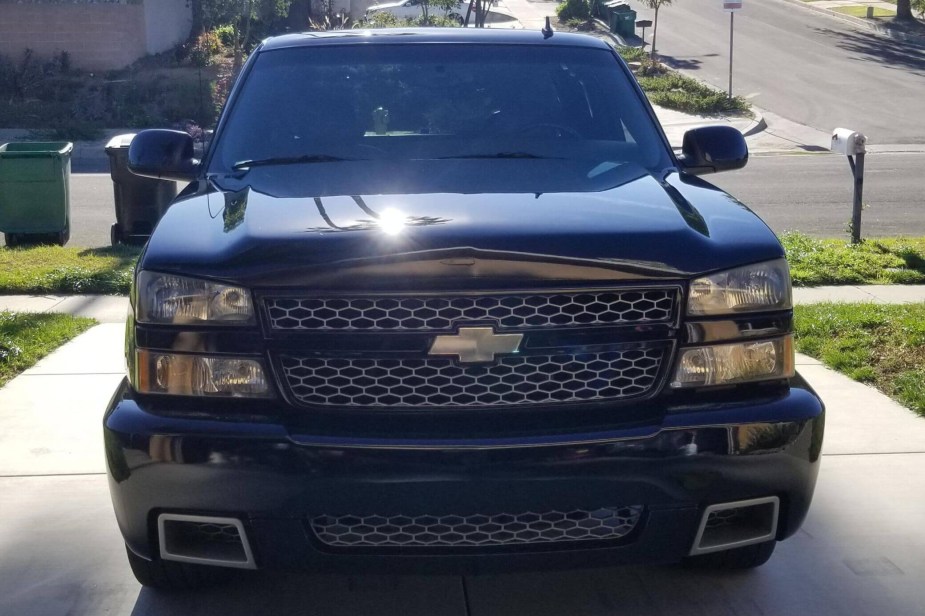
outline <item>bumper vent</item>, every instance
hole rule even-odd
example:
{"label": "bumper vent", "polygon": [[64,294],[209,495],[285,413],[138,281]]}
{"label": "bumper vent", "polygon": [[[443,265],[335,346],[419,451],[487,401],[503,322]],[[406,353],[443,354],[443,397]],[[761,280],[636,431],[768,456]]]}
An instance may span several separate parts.
{"label": "bumper vent", "polygon": [[352,515],[334,516],[324,515],[311,519],[310,524],[313,532],[323,544],[334,547],[357,548],[407,548],[508,546],[620,539],[631,533],[638,523],[643,510],[643,506],[625,506],[564,512],[552,511],[541,513],[526,512],[518,514],[422,516],[360,516]]}
{"label": "bumper vent", "polygon": [[160,555],[161,559],[181,562],[238,568],[253,569],[255,565],[250,545],[241,521],[235,518],[173,514],[164,513],[158,516],[158,528]]}
{"label": "bumper vent", "polygon": [[644,395],[655,387],[666,348],[654,348],[571,355],[519,355],[502,357],[493,365],[459,365],[448,359],[390,359],[290,357],[281,358],[282,370],[291,392],[298,402],[309,406],[380,407],[478,407],[615,400]]}
{"label": "bumper vent", "polygon": [[457,323],[492,322],[503,328],[531,328],[655,323],[672,321],[678,292],[677,288],[654,288],[598,292],[515,295],[488,295],[423,297],[299,298],[269,297],[265,301],[271,327],[276,330],[409,331],[452,331]]}

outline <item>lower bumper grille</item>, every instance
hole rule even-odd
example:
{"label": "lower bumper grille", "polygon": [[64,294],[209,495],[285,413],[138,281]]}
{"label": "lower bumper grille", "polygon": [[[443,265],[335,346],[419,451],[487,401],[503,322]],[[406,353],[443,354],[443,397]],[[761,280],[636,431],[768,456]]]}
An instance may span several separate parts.
{"label": "lower bumper grille", "polygon": [[490,366],[461,365],[444,358],[414,358],[404,359],[285,357],[281,359],[283,374],[292,394],[299,403],[312,406],[379,407],[479,407],[616,400],[644,395],[655,387],[666,349],[662,347],[592,353],[544,355],[515,355],[503,357]]}
{"label": "lower bumper grille", "polygon": [[322,515],[310,520],[311,528],[321,542],[332,547],[363,548],[383,548],[482,547],[611,540],[623,538],[635,529],[642,514],[643,506],[624,506],[564,512],[552,511],[542,513],[526,512],[517,514],[422,516],[345,515],[341,516]]}

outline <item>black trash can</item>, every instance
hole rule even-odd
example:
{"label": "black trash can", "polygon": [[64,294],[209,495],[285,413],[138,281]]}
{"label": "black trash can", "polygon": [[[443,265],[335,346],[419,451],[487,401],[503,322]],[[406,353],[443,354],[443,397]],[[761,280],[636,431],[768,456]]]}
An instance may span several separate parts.
{"label": "black trash can", "polygon": [[111,176],[113,181],[116,221],[111,228],[111,245],[122,243],[143,243],[150,235],[153,229],[177,194],[177,185],[175,181],[146,178],[132,174],[128,168],[128,149],[135,134],[124,134],[112,138],[104,148],[110,160]]}

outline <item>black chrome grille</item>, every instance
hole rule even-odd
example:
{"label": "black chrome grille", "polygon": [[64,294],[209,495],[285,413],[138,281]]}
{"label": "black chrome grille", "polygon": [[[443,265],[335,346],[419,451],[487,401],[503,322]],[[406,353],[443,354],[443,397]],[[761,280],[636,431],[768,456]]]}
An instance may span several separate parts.
{"label": "black chrome grille", "polygon": [[405,358],[401,359],[289,357],[281,357],[281,367],[290,391],[298,402],[311,406],[382,407],[477,407],[614,400],[644,395],[653,389],[666,351],[665,347],[580,354],[514,355],[500,358],[492,365],[462,365],[445,358]]}
{"label": "black chrome grille", "polygon": [[309,520],[312,530],[321,542],[329,546],[351,548],[379,548],[400,547],[404,548],[501,546],[620,539],[629,534],[637,526],[643,510],[643,506],[623,506],[586,510],[580,509],[566,512],[550,511],[540,513],[528,512],[516,514],[420,516],[344,515],[340,516],[322,515]]}
{"label": "black chrome grille", "polygon": [[290,297],[269,297],[264,300],[271,328],[275,330],[410,331],[450,331],[459,322],[492,322],[503,328],[530,328],[655,323],[672,321],[678,291],[675,287],[569,293],[519,294],[399,297],[395,296],[306,298]]}

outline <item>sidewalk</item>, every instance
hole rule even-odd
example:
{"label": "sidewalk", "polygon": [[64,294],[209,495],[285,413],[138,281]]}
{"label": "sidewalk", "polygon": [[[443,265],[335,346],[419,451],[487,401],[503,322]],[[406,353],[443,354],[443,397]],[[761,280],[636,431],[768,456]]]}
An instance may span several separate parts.
{"label": "sidewalk", "polygon": [[[823,460],[810,514],[799,533],[779,545],[773,560],[759,570],[745,575],[718,572],[700,576],[676,567],[618,568],[593,571],[490,574],[464,577],[465,597],[459,598],[460,578],[449,576],[401,577],[268,575],[244,578],[238,586],[177,595],[141,590],[130,574],[108,494],[101,419],[108,400],[124,376],[124,324],[108,321],[75,338],[0,389],[0,553],[12,555],[0,561],[0,612],[14,614],[136,614],[194,613],[211,616],[251,613],[254,605],[275,605],[278,615],[302,613],[310,604],[327,614],[353,616],[374,605],[382,616],[430,616],[471,613],[459,606],[471,600],[481,614],[584,614],[600,616],[621,612],[652,616],[674,613],[726,613],[732,605],[740,615],[791,614],[795,605],[810,606],[816,616],[919,616],[925,595],[919,581],[925,574],[924,499],[925,421],[876,390],[853,381],[808,357],[797,355],[797,368],[819,393],[827,407]],[[77,312],[106,320],[124,318],[127,298],[119,297],[0,297],[0,308]],[[925,298],[925,287],[851,287],[796,290],[799,303],[804,290],[843,300],[861,292],[878,301],[920,301]]]}
{"label": "sidewalk", "polygon": [[[89,295],[68,296],[54,295],[35,296],[21,295],[0,296],[0,311],[64,313],[84,317],[93,318],[102,323],[124,323],[129,307],[128,298],[123,296]],[[793,288],[793,298],[796,305],[826,302],[870,302],[883,304],[900,303],[913,303],[925,301],[925,285],[861,285],[857,286],[832,286]]]}
{"label": "sidewalk", "polygon": [[[827,14],[858,26],[874,30],[891,38],[904,41],[925,41],[925,27],[917,28],[894,23],[896,12],[896,4],[882,0],[785,0],[785,1],[819,13]],[[913,14],[916,18],[919,26],[925,26],[924,22],[913,9]],[[872,18],[866,17],[868,8],[874,9]]]}
{"label": "sidewalk", "polygon": [[[94,318],[102,323],[63,346],[0,389],[0,467],[26,473],[42,469],[48,451],[57,451],[69,458],[74,472],[102,472],[97,421],[105,402],[124,373],[123,352],[124,323],[128,308],[128,298],[117,296],[0,296],[0,310],[66,313]],[[925,452],[925,421],[875,389],[856,382],[824,366],[813,358],[797,355],[798,368],[827,404],[829,415],[826,431],[826,454],[906,452]],[[795,304],[805,304],[825,301],[844,302],[908,303],[925,301],[925,285],[869,285],[793,289]],[[84,432],[77,424],[86,427],[91,438],[74,439],[75,434]],[[49,409],[68,409],[66,418]]]}

